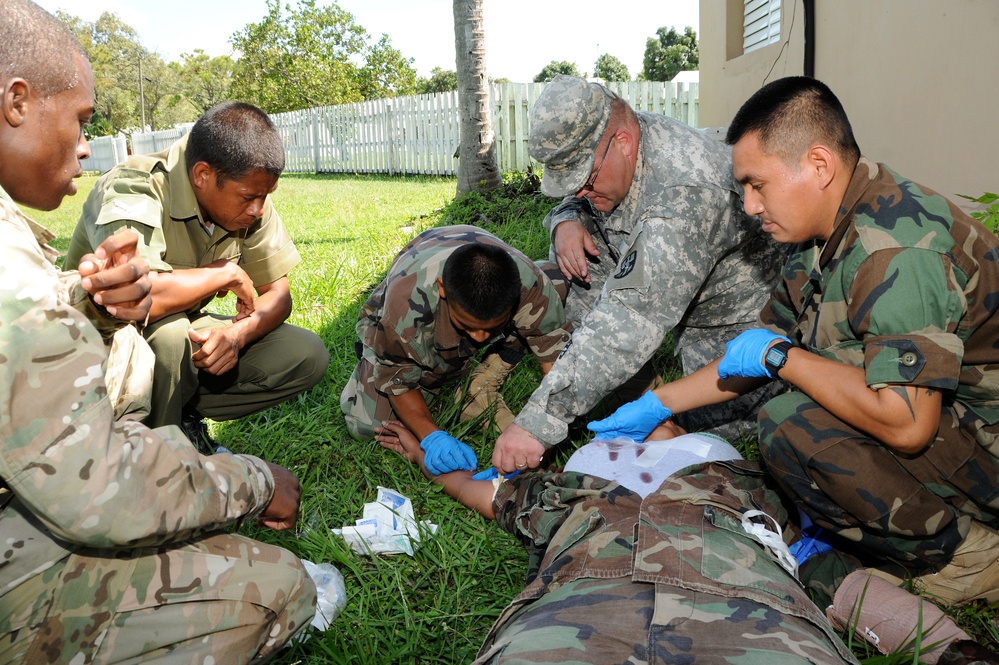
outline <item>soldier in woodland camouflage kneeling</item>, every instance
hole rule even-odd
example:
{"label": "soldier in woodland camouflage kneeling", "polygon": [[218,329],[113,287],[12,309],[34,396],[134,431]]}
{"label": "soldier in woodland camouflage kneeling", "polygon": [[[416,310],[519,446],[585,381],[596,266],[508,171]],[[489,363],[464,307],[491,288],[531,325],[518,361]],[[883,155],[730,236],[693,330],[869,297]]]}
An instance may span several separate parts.
{"label": "soldier in woodland camouflage kneeling", "polygon": [[201,456],[177,427],[150,428],[131,419],[116,422],[103,371],[109,354],[100,330],[117,325],[113,319],[143,322],[151,308],[149,266],[137,256],[139,236],[130,229],[111,236],[79,261],[80,273],[57,273],[47,241],[52,235],[24,216],[17,203],[49,211],[77,189],[72,179],[81,174],[79,160],[90,155],[82,129],[94,111],[93,73],[81,46],[56,18],[27,0],[5,0],[0,19],[0,213],[0,513],[0,663],[259,662],[268,659],[313,618],[317,593],[300,560],[288,551],[223,531],[248,519],[278,530],[296,525],[301,487],[289,470],[246,455]]}
{"label": "soldier in woodland camouflage kneeling", "polygon": [[779,378],[793,389],[765,403],[759,418],[760,449],[768,471],[816,525],[828,531],[838,547],[864,558],[896,583],[912,576],[915,586],[950,604],[974,600],[999,601],[999,301],[999,238],[940,194],[863,157],[842,104],[825,84],[808,77],[787,77],[764,86],[743,105],[728,128],[735,174],[744,187],[746,212],[759,217],[763,230],[791,247],[780,283],[759,315],[758,327],[729,340],[724,355],[698,372],[656,389],[590,428],[609,436],[626,435],[639,440],[670,415],[716,403]]}
{"label": "soldier in woodland camouflage kneeling", "polygon": [[527,350],[533,353],[546,373],[570,338],[571,328],[562,309],[568,286],[553,263],[536,264],[495,236],[473,226],[452,226],[427,230],[410,242],[397,256],[385,277],[362,307],[357,326],[358,363],[340,398],[348,429],[358,438],[374,437],[384,420],[397,417],[419,438],[428,455],[428,464],[437,474],[458,469],[474,470],[478,462],[472,449],[437,426],[426,402],[442,385],[467,373],[477,352],[493,342],[499,342],[476,368],[469,382],[468,397],[462,413],[464,420],[491,409],[500,432],[514,419],[498,392],[504,379]]}

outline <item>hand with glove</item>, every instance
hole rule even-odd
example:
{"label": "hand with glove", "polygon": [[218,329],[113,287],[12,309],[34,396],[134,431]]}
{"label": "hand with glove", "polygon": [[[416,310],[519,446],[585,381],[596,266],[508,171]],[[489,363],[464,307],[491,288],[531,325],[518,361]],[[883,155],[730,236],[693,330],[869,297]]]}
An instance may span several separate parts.
{"label": "hand with glove", "polygon": [[424,438],[420,443],[420,448],[425,452],[424,465],[434,476],[459,470],[465,470],[474,471],[477,467],[477,458],[473,450],[467,445],[442,430],[436,430]]}
{"label": "hand with glove", "polygon": [[587,425],[588,429],[596,433],[598,439],[612,439],[618,437],[627,437],[639,442],[644,441],[657,426],[672,415],[671,410],[662,404],[654,392],[648,391],[640,398],[624,405],[619,408],[610,416],[601,420],[591,422]]}
{"label": "hand with glove", "polygon": [[726,351],[718,366],[719,378],[726,379],[733,377],[766,378],[774,378],[765,365],[765,356],[768,350],[773,343],[781,340],[790,343],[788,338],[774,333],[766,329],[752,329],[742,333],[735,338],[726,343]]}

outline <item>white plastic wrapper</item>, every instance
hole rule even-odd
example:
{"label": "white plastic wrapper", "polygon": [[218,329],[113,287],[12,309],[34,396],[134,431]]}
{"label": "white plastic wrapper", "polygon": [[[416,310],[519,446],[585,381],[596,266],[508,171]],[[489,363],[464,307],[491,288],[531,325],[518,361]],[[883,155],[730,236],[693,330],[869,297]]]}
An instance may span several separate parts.
{"label": "white plastic wrapper", "polygon": [[346,592],[344,578],[338,569],[330,563],[321,563],[317,564],[306,560],[302,560],[304,567],[315,584],[317,592],[317,604],[316,613],[310,625],[321,631],[325,631],[343,609],[346,603]]}
{"label": "white plastic wrapper", "polygon": [[362,517],[352,526],[346,525],[340,529],[332,529],[332,532],[342,537],[356,554],[388,554],[405,553],[411,556],[414,554],[414,545],[419,545],[422,535],[434,535],[438,526],[428,521],[416,522],[411,500],[394,490],[379,486],[376,502],[364,504]]}

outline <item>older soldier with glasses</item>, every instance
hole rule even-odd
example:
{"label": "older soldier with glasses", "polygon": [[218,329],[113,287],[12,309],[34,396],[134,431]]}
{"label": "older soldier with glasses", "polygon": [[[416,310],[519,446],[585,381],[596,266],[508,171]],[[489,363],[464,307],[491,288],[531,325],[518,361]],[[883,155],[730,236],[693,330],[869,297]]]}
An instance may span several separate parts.
{"label": "older soldier with glasses", "polygon": [[[657,114],[637,112],[603,86],[577,77],[559,76],[545,89],[534,108],[529,139],[530,154],[545,165],[542,189],[548,195],[566,197],[544,220],[552,239],[552,255],[573,286],[565,307],[575,329],[572,341],[510,427],[498,439],[492,463],[502,471],[539,464],[544,451],[567,437],[569,425],[618,388],[626,399],[654,386],[657,377],[650,360],[671,332],[685,373],[699,369],[722,351],[726,340],[751,326],[776,281],[782,252],[742,210],[741,188],[732,176],[731,151],[718,140],[672,119]],[[688,431],[710,430],[731,440],[753,429],[757,407],[769,392],[747,395],[742,401],[685,415],[682,424]]]}

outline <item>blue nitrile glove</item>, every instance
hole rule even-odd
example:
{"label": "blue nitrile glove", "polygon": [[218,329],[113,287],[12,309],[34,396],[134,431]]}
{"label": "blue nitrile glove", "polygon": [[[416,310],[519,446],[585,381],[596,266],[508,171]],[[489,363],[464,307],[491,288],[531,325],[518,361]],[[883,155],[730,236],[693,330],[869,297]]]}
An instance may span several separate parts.
{"label": "blue nitrile glove", "polygon": [[789,550],[800,566],[813,556],[825,553],[833,549],[823,538],[825,534],[824,530],[814,524],[806,514],[799,509],[802,535],[801,539],[791,544]]}
{"label": "blue nitrile glove", "polygon": [[664,406],[651,390],[638,399],[619,407],[611,416],[601,420],[590,422],[586,427],[597,434],[597,439],[612,439],[618,437],[626,437],[639,442],[644,441],[657,426],[672,415],[671,410]]}
{"label": "blue nitrile glove", "polygon": [[726,351],[718,366],[718,373],[720,378],[725,379],[732,377],[772,378],[764,363],[764,357],[770,345],[777,340],[791,341],[786,337],[776,334],[766,329],[753,329],[745,331],[726,343]]}
{"label": "blue nitrile glove", "polygon": [[473,450],[467,445],[442,430],[437,430],[430,434],[421,441],[420,448],[425,452],[424,464],[431,474],[438,475],[458,470],[465,470],[474,471],[477,467],[477,458]]}

